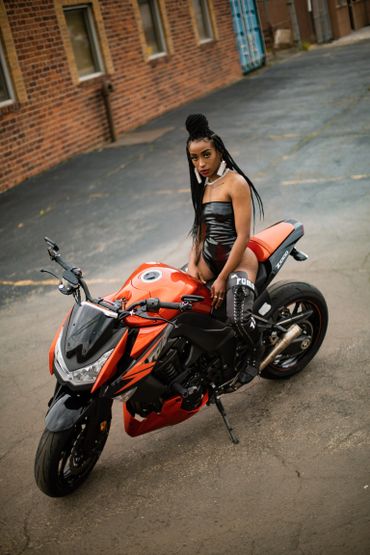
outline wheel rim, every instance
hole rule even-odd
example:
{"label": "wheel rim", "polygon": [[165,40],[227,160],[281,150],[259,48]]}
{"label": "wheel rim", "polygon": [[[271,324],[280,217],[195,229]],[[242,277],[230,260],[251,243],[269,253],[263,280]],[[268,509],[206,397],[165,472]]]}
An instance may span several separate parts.
{"label": "wheel rim", "polygon": [[103,429],[98,429],[95,437],[93,443],[92,442],[86,450],[86,436],[88,429],[88,422],[82,422],[74,427],[73,431],[66,447],[60,452],[60,456],[57,467],[57,476],[58,480],[63,487],[68,487],[73,490],[81,481],[85,479],[96,463],[104,446],[109,430],[109,424]]}
{"label": "wheel rim", "polygon": [[321,315],[318,306],[313,302],[306,299],[297,299],[278,308],[274,320],[276,323],[287,318],[298,315],[310,310],[312,313],[308,318],[298,323],[302,330],[302,334],[295,339],[281,354],[277,355],[270,365],[273,370],[280,372],[285,372],[290,370],[297,365],[302,358],[306,356],[315,346],[320,334],[321,326]]}

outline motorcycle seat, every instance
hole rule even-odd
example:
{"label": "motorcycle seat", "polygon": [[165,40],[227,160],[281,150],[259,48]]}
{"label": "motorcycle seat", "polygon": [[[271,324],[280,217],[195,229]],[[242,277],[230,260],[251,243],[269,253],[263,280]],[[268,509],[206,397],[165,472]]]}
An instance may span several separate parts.
{"label": "motorcycle seat", "polygon": [[289,235],[294,231],[295,227],[292,223],[283,221],[270,226],[250,238],[247,246],[254,252],[260,262],[266,261],[278,248]]}

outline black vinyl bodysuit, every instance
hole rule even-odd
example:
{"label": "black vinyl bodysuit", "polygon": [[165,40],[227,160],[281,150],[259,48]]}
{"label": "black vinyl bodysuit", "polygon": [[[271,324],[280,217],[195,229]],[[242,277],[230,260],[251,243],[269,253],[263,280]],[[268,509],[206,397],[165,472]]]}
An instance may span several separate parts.
{"label": "black vinyl bodysuit", "polygon": [[204,240],[202,250],[203,257],[207,265],[216,277],[221,271],[227,260],[231,250],[237,237],[235,226],[232,203],[227,201],[213,201],[202,204],[202,228]]}

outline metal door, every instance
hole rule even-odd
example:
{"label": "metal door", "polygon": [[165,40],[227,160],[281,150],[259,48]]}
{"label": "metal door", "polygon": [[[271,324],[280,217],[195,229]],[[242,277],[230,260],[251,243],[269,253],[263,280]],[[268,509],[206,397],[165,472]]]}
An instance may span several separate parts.
{"label": "metal door", "polygon": [[319,44],[329,42],[333,37],[331,26],[331,22],[327,2],[327,0],[312,0],[312,5],[314,22],[317,41]]}
{"label": "metal door", "polygon": [[241,64],[244,74],[263,65],[265,58],[265,51],[263,38],[260,26],[260,23],[255,0],[230,0],[232,13],[234,30],[236,35]]}

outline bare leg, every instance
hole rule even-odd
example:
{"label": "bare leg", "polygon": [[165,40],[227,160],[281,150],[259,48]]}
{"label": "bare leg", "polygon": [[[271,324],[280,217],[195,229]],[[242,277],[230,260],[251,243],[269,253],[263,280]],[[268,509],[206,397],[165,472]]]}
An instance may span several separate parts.
{"label": "bare leg", "polygon": [[214,278],[215,277],[211,270],[209,268],[202,255],[201,255],[198,262],[197,266],[200,276],[203,281],[208,281]]}
{"label": "bare leg", "polygon": [[240,263],[234,271],[244,271],[247,273],[249,281],[255,283],[258,271],[258,260],[255,254],[251,249],[247,248]]}
{"label": "bare leg", "polygon": [[[251,249],[247,248],[238,267],[234,271],[244,271],[248,274],[248,278],[251,282],[255,283],[258,271],[258,260],[255,254]],[[198,270],[201,276],[204,281],[209,281],[215,277],[211,270],[209,268],[202,255],[201,255],[197,264]]]}

